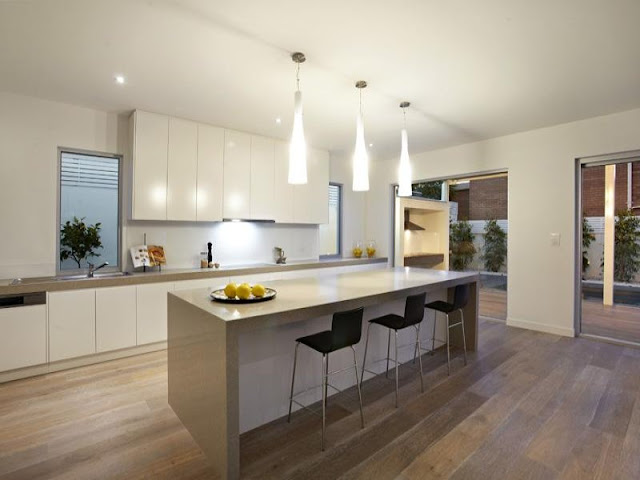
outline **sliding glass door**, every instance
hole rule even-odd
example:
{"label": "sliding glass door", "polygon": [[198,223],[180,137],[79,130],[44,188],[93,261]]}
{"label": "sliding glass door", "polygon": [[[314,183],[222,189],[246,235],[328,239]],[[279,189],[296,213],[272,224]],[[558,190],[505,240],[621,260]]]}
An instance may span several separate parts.
{"label": "sliding glass door", "polygon": [[582,334],[608,338],[625,342],[640,343],[640,157],[630,157],[615,160],[583,164],[580,170],[580,196],[581,216],[579,224],[579,234],[581,247],[580,296],[581,322],[580,329]]}

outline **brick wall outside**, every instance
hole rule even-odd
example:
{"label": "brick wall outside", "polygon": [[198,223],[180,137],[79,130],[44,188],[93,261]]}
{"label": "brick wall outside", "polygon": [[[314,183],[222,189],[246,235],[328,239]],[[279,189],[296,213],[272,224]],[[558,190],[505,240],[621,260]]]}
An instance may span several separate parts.
{"label": "brick wall outside", "polygon": [[[592,217],[604,216],[604,192],[605,170],[603,166],[584,168],[582,171],[582,190],[583,216]],[[627,209],[627,181],[628,177],[627,168],[627,164],[616,164],[615,201],[615,212]],[[632,200],[633,206],[639,207],[634,209],[636,216],[640,214],[640,162],[634,162],[632,166]]]}
{"label": "brick wall outside", "polygon": [[469,220],[508,219],[508,177],[499,177],[486,179],[472,180],[469,185]]}
{"label": "brick wall outside", "polygon": [[458,203],[458,212],[457,216],[458,220],[469,220],[469,190],[456,190],[453,194],[450,200],[454,201]]}

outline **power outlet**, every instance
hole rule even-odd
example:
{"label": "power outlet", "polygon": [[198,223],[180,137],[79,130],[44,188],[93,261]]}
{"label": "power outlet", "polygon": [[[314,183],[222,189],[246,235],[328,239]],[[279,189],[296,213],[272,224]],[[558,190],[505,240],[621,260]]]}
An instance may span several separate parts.
{"label": "power outlet", "polygon": [[561,234],[559,233],[551,233],[550,236],[550,242],[551,246],[560,246],[561,242]]}

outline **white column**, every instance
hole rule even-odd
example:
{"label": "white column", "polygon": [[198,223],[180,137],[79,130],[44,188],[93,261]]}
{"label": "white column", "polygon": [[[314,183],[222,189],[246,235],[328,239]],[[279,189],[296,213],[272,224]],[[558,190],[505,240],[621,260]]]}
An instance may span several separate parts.
{"label": "white column", "polygon": [[607,165],[605,168],[605,217],[604,240],[604,261],[603,304],[609,306],[613,305],[614,280],[614,257],[615,239],[614,235],[615,229],[615,171],[616,165]]}

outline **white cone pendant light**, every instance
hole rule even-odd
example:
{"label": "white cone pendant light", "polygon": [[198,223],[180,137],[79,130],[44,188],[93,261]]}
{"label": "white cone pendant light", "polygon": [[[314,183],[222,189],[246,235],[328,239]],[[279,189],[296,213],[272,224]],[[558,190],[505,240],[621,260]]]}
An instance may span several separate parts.
{"label": "white cone pendant light", "polygon": [[406,127],[406,113],[405,109],[410,106],[410,102],[402,102],[399,106],[403,109],[404,125],[401,134],[401,151],[398,175],[398,196],[406,196],[408,197],[412,195],[412,172],[408,150],[408,137]]}
{"label": "white cone pendant light", "polygon": [[353,158],[353,182],[352,187],[353,191],[369,191],[369,160],[365,141],[362,108],[362,89],[367,87],[366,81],[358,81],[355,86],[360,90],[360,106],[357,118],[355,148]]}
{"label": "white cone pendant light", "polygon": [[299,70],[300,66],[306,59],[303,53],[297,52],[292,55],[292,59],[297,65],[296,81],[297,89],[294,96],[294,117],[289,149],[289,157],[288,180],[288,184],[307,184],[307,152],[306,143],[304,135],[303,117],[302,94],[299,87]]}

